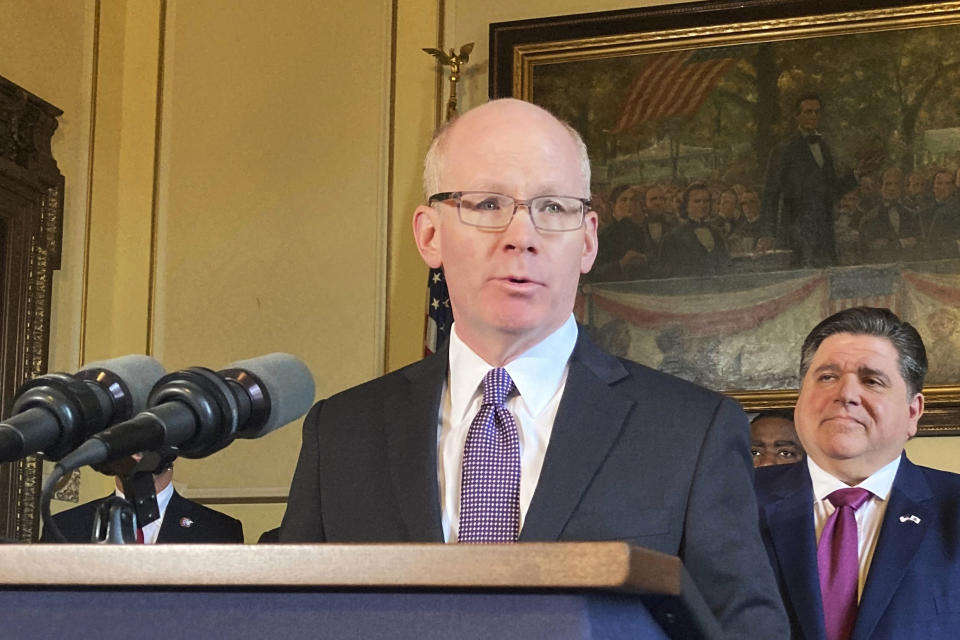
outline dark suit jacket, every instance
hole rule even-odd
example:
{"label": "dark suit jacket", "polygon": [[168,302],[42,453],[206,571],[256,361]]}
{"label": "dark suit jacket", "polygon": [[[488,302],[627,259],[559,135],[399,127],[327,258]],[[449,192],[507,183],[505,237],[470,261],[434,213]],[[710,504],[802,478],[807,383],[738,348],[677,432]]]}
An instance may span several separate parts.
{"label": "dark suit jacket", "polygon": [[[242,523],[236,519],[184,498],[174,491],[166,510],[157,539],[157,543],[243,543]],[[97,506],[106,498],[102,498],[59,513],[52,517],[68,542],[90,542]],[[39,541],[44,542],[55,542],[45,528]]]}
{"label": "dark suit jacket", "polygon": [[[745,415],[734,401],[705,389],[603,352],[590,341],[581,327],[539,480],[520,535],[520,541],[624,541],[680,557],[729,637],[752,637],[756,629],[774,630],[774,637],[787,635],[786,623],[769,568],[762,560],[763,550],[756,526]],[[448,360],[446,347],[436,355],[318,403],[305,420],[302,448],[281,528],[280,542],[442,542],[441,505],[438,486],[437,447],[439,411]]]}
{"label": "dark suit jacket", "polygon": [[927,209],[920,212],[921,224],[924,232],[926,257],[955,258],[959,256],[957,241],[960,237],[960,196],[954,194],[940,202],[935,202]]}
{"label": "dark suit jacket", "polygon": [[775,222],[775,234],[781,247],[794,249],[794,261],[800,266],[825,266],[836,262],[836,255],[833,213],[833,204],[840,195],[856,186],[853,176],[838,177],[830,148],[824,140],[820,139],[820,147],[823,157],[823,166],[818,165],[806,140],[798,131],[774,148],[768,163],[762,200],[762,217]]}
{"label": "dark suit jacket", "polygon": [[[914,465],[904,455],[897,473],[862,596],[858,616],[851,640],[934,640],[956,638],[960,632],[960,475]],[[806,462],[758,469],[756,481],[761,530],[791,623],[793,640],[821,640],[826,639],[818,578],[812,485]],[[919,523],[905,518],[912,515],[920,519]]]}
{"label": "dark suit jacket", "polygon": [[[696,223],[686,220],[671,230],[663,239],[659,259],[661,276],[677,276],[714,275],[719,271],[729,266],[729,254],[724,236],[715,228],[704,222]],[[708,251],[697,237],[696,231],[700,227],[710,233],[714,241],[713,251]]]}
{"label": "dark suit jacket", "polygon": [[[599,248],[597,259],[590,276],[591,280],[600,281],[635,279],[649,273],[654,268],[659,248],[650,236],[645,224],[639,224],[629,217],[619,220],[613,220],[598,232]],[[647,256],[647,263],[622,267],[618,262],[630,249]]]}

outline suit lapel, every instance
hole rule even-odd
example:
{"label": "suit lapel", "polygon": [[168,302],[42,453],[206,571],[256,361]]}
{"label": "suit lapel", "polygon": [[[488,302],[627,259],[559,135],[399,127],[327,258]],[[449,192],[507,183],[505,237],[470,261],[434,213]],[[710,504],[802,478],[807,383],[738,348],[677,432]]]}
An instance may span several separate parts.
{"label": "suit lapel", "polygon": [[813,513],[812,486],[806,463],[799,463],[781,477],[781,482],[771,491],[776,495],[781,496],[781,500],[765,505],[763,509],[779,567],[779,572],[805,639],[814,640],[826,638],[817,564],[816,538]]}
{"label": "suit lapel", "polygon": [[402,517],[406,525],[410,541],[443,542],[441,507],[437,477],[437,433],[442,389],[448,361],[448,349],[446,345],[442,349],[404,372],[408,387],[403,392],[389,395],[384,405],[387,447],[390,471]]}
{"label": "suit lapel", "polygon": [[557,413],[540,476],[520,536],[520,541],[556,541],[616,439],[634,402],[626,399],[612,390],[610,384],[628,375],[618,360],[592,344],[581,327],[577,344],[569,362],[569,370],[564,392]]}
{"label": "suit lapel", "polygon": [[183,516],[184,506],[184,500],[175,490],[171,496],[164,514],[160,529],[157,536],[156,543],[169,543],[182,542],[186,539],[184,527],[180,526],[180,521]]}
{"label": "suit lapel", "polygon": [[[878,622],[889,604],[935,516],[935,512],[927,507],[926,503],[934,494],[920,471],[903,455],[891,492],[861,600],[857,621],[851,639],[856,640],[870,638]],[[908,516],[919,518],[919,524]]]}

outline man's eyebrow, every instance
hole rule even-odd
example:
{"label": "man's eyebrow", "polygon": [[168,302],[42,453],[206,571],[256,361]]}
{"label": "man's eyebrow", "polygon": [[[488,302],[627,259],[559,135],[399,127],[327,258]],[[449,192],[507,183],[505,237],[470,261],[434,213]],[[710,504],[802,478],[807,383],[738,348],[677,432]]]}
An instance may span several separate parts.
{"label": "man's eyebrow", "polygon": [[880,370],[865,366],[861,366],[858,370],[858,374],[862,377],[874,377],[882,379],[884,382],[888,382],[890,378],[885,372]]}
{"label": "man's eyebrow", "polygon": [[820,365],[812,370],[815,372],[822,372],[826,371],[835,372],[840,370],[840,366],[834,363],[829,362]]}

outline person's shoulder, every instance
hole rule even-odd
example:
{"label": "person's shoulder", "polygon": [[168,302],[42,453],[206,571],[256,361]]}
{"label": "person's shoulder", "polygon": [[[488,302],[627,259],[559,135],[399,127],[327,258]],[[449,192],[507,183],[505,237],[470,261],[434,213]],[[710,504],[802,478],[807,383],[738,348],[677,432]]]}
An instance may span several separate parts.
{"label": "person's shoulder", "polygon": [[805,146],[805,142],[799,131],[795,130],[779,140],[773,147],[772,154],[781,154],[798,147]]}
{"label": "person's shoulder", "polygon": [[351,403],[372,397],[382,397],[407,388],[407,385],[421,381],[442,382],[446,369],[447,352],[445,348],[435,354],[430,355],[423,359],[386,374],[341,391],[329,397],[323,404],[330,404]]}
{"label": "person's shoulder", "polygon": [[[52,518],[56,525],[70,542],[81,542],[89,540],[93,522],[98,505],[107,497],[103,497],[53,514]],[[42,542],[52,541],[52,536],[45,525],[41,537]]]}
{"label": "person's shoulder", "polygon": [[240,543],[244,542],[242,522],[238,519],[189,499],[185,498],[175,491],[164,515],[164,523],[161,528],[159,542],[166,543],[170,542],[179,543],[189,542],[200,543]]}
{"label": "person's shoulder", "polygon": [[99,504],[105,500],[107,496],[105,496],[56,513],[52,517],[59,523],[77,519],[81,519],[95,512]]}
{"label": "person's shoulder", "polygon": [[945,488],[953,491],[953,495],[960,499],[960,474],[953,472],[920,465],[910,462],[914,469],[921,473],[928,483],[937,488]]}
{"label": "person's shoulder", "polygon": [[183,515],[192,516],[196,520],[202,519],[208,522],[216,522],[223,525],[236,526],[241,526],[241,521],[233,517],[209,507],[184,497],[175,492],[174,494],[179,502],[178,511],[181,511]]}
{"label": "person's shoulder", "polygon": [[579,345],[581,360],[586,362],[595,361],[602,362],[602,358],[609,358],[610,363],[615,362],[622,370],[625,375],[617,377],[611,382],[611,387],[620,392],[635,396],[654,397],[663,404],[677,410],[681,410],[686,406],[706,403],[714,405],[724,400],[735,402],[720,393],[668,373],[653,368],[632,360],[610,354],[592,342],[587,335],[580,339],[587,344]]}
{"label": "person's shoulder", "polygon": [[[915,500],[923,498],[925,493],[928,498],[928,504],[936,510],[939,519],[953,527],[960,526],[960,474],[930,467],[914,464],[906,460],[905,461],[915,472],[914,478],[901,482],[899,473],[897,478],[894,482],[894,488],[898,487],[906,492],[907,496]],[[922,493],[917,493],[919,486],[916,480],[916,474],[923,478]]]}

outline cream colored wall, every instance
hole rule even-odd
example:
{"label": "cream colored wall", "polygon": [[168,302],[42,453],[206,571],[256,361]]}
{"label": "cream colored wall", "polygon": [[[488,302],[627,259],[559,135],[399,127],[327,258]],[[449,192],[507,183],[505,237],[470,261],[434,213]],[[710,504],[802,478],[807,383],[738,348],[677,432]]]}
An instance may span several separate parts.
{"label": "cream colored wall", "polygon": [[[304,360],[315,374],[318,397],[324,397],[382,372],[388,189],[391,50],[391,6],[388,0],[355,4],[346,13],[336,4],[307,2],[270,4],[210,0],[169,2],[163,74],[153,352],[171,369],[200,364],[217,369],[232,361],[276,351],[292,352]],[[286,495],[300,443],[299,425],[292,425],[257,441],[240,441],[207,459],[178,461],[175,481],[190,495],[247,495],[266,498]],[[254,540],[260,531],[247,531]]]}
{"label": "cream colored wall", "polygon": [[913,462],[939,469],[960,473],[960,437],[941,437],[925,437],[912,439],[906,446],[907,454]]}
{"label": "cream colored wall", "polygon": [[393,370],[420,359],[423,354],[423,336],[425,316],[427,269],[417,253],[413,239],[411,222],[413,210],[422,202],[421,175],[421,159],[425,153],[438,120],[437,92],[438,77],[435,60],[421,50],[425,47],[434,47],[440,44],[438,5],[437,0],[406,0],[397,4],[395,68],[396,72],[392,161],[392,214],[389,228],[386,369]]}

